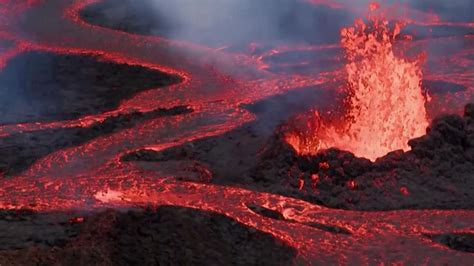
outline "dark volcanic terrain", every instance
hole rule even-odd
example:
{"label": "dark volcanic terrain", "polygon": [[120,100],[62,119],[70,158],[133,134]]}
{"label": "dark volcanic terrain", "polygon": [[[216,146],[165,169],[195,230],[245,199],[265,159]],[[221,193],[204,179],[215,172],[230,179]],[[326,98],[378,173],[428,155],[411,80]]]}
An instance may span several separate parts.
{"label": "dark volcanic terrain", "polygon": [[115,109],[119,106],[120,101],[131,97],[141,91],[175,84],[181,81],[180,77],[138,66],[107,62],[99,57],[83,55],[70,55],[36,52],[27,52],[19,55],[12,59],[0,73],[0,124],[6,124],[32,122],[76,119],[82,116],[101,113]]}
{"label": "dark volcanic terrain", "polygon": [[[9,224],[12,231],[0,233],[0,238],[4,239],[0,245],[0,260],[3,265],[172,265],[176,264],[195,265],[263,265],[285,265],[290,263],[296,254],[294,249],[266,234],[247,227],[223,215],[186,208],[170,206],[163,206],[156,210],[136,210],[123,213],[113,210],[108,210],[94,215],[77,217],[69,221],[64,214],[30,214],[26,213],[0,214],[0,224]],[[76,222],[79,217],[85,221]]]}

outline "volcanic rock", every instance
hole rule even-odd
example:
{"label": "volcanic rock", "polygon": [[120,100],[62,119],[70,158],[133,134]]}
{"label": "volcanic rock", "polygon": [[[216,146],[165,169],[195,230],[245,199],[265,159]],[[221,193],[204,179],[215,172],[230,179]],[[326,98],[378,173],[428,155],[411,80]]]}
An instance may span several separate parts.
{"label": "volcanic rock", "polygon": [[45,265],[57,264],[80,265],[100,264],[115,265],[168,265],[172,264],[211,265],[271,265],[291,263],[296,254],[295,250],[279,240],[275,239],[270,235],[248,227],[220,214],[173,206],[164,206],[155,210],[136,210],[125,213],[113,210],[87,216],[84,223],[79,226],[80,230],[77,236],[68,239],[65,244],[51,248],[42,246],[30,249],[8,250],[0,251],[0,260],[7,265],[12,262],[24,265],[36,264]]}
{"label": "volcanic rock", "polygon": [[17,123],[76,119],[85,115],[96,114],[116,109],[122,100],[129,98],[138,93],[147,90],[179,83],[182,79],[177,76],[146,68],[141,66],[113,63],[96,56],[71,55],[37,52],[28,52],[17,56],[9,61],[0,73],[0,124],[13,124]]}
{"label": "volcanic rock", "polygon": [[466,252],[470,252],[474,253],[474,234],[460,233],[456,233],[458,234],[448,234],[428,235],[429,239],[430,238],[434,241],[442,244],[454,250]]}

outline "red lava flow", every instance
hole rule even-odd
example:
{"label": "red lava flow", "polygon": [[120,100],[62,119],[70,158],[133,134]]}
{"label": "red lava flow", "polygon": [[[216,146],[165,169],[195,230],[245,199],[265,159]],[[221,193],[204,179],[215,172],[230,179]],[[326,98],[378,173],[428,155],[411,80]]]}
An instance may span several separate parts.
{"label": "red lava flow", "polygon": [[[32,1],[0,0],[0,14],[14,20],[17,13],[28,12],[27,20],[21,22],[21,31],[17,31],[17,26],[0,20],[0,38],[13,44],[0,54],[0,66],[19,53],[32,50],[49,51],[59,53],[100,55],[106,60],[136,64],[183,76],[184,82],[170,87],[146,91],[122,102],[117,110],[97,115],[86,116],[76,120],[0,126],[0,135],[4,136],[17,132],[66,127],[86,126],[116,114],[137,110],[145,111],[188,104],[195,112],[181,116],[151,119],[129,129],[95,139],[83,145],[57,151],[36,162],[25,172],[18,176],[0,179],[0,208],[9,209],[29,208],[39,211],[92,210],[108,207],[123,208],[134,206],[169,204],[219,212],[257,229],[283,240],[298,250],[298,259],[306,261],[319,261],[329,263],[376,263],[380,261],[411,264],[462,264],[473,263],[474,255],[455,251],[426,239],[422,234],[454,232],[474,233],[474,211],[467,210],[443,211],[434,210],[418,211],[362,212],[330,209],[291,198],[232,187],[176,181],[169,173],[142,169],[132,163],[122,162],[118,159],[128,152],[147,147],[158,150],[209,136],[222,134],[254,119],[254,115],[238,107],[243,103],[253,103],[271,96],[306,87],[329,83],[341,75],[340,71],[316,74],[275,74],[267,70],[272,63],[267,58],[288,51],[333,49],[339,45],[283,47],[257,55],[229,52],[225,49],[214,49],[180,41],[134,35],[87,24],[78,17],[78,10],[98,0],[64,0]],[[462,42],[471,43],[470,47],[451,54],[430,59],[444,67],[425,70],[425,77],[455,82],[464,86],[466,91],[433,97],[427,105],[428,118],[442,111],[458,111],[470,98],[474,82],[473,61],[466,61],[466,55],[474,55],[474,39],[462,36]],[[287,218],[297,221],[336,225],[351,231],[352,235],[333,234],[300,224],[274,220],[254,214],[246,205],[252,203],[279,211]],[[326,4],[332,8],[350,8],[341,1],[308,1],[317,4]],[[420,24],[439,25],[444,21],[427,16],[421,16]],[[426,40],[417,40],[413,45],[427,46]],[[451,38],[438,38],[433,42],[449,42]],[[48,23],[36,23],[47,18]],[[438,111],[439,105],[445,108]]]}

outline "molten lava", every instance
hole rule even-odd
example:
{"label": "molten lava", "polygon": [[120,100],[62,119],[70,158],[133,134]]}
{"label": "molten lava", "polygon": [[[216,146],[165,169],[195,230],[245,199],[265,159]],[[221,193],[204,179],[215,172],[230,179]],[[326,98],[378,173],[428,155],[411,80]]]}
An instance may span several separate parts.
{"label": "molten lava", "polygon": [[[98,57],[102,60],[146,67],[181,76],[184,82],[172,86],[147,90],[123,101],[116,110],[71,120],[0,125],[0,136],[52,129],[88,127],[118,114],[127,114],[135,110],[149,112],[159,108],[172,108],[176,106],[191,106],[194,112],[177,116],[157,117],[74,146],[56,150],[33,163],[28,170],[10,178],[0,175],[0,209],[14,210],[25,209],[46,212],[111,208],[125,209],[138,206],[174,205],[221,213],[245,225],[270,234],[298,250],[298,257],[309,263],[317,261],[323,264],[377,264],[382,261],[399,264],[404,260],[412,264],[430,263],[462,265],[473,261],[470,254],[458,253],[438,246],[426,240],[425,234],[440,234],[444,232],[472,232],[473,211],[467,210],[409,210],[386,212],[367,212],[335,210],[291,197],[221,184],[195,183],[179,180],[180,173],[170,172],[165,163],[154,163],[152,167],[121,160],[123,156],[139,149],[150,149],[158,151],[226,133],[255,120],[256,116],[240,106],[256,103],[270,97],[309,86],[328,84],[333,81],[331,72],[294,75],[295,66],[305,65],[311,70],[311,64],[297,57],[292,62],[274,60],[280,55],[317,52],[331,57],[337,45],[311,46],[284,46],[247,55],[154,36],[144,36],[126,33],[86,23],[78,16],[81,9],[101,0],[0,0],[0,38],[11,42],[0,55],[0,69],[15,55],[30,50]],[[342,45],[349,57],[346,69],[349,87],[342,121],[329,119],[327,113],[312,111],[309,119],[294,119],[294,123],[302,123],[286,138],[300,153],[314,153],[327,147],[338,147],[372,159],[394,149],[407,149],[407,140],[422,134],[427,124],[424,106],[425,101],[419,84],[421,80],[420,60],[412,61],[394,56],[393,44],[401,26],[392,30],[384,20],[373,18],[368,25],[359,20],[355,26],[342,31]],[[455,81],[468,88],[466,95],[471,95],[473,82],[472,71],[472,38],[461,36],[467,47],[449,56],[440,71],[427,74],[442,80]],[[273,219],[257,214],[248,208],[249,203],[282,213],[286,220]],[[354,7],[353,1],[306,0],[316,5],[326,4],[330,8]],[[338,228],[348,228],[349,235],[320,230],[310,224],[334,225]],[[447,106],[444,95],[431,101],[430,106]],[[453,22],[435,21],[416,21],[425,25],[449,25]],[[314,174],[310,178],[314,188],[319,188],[319,182],[325,177]],[[403,185],[398,192],[407,197],[417,192]],[[86,216],[75,216],[69,223],[88,222]],[[354,179],[345,184],[356,191],[360,185]],[[331,166],[322,161],[318,168],[326,170]],[[230,78],[228,69],[240,69]],[[467,99],[463,94],[450,102]],[[7,17],[19,23],[4,23]],[[382,248],[389,245],[393,248],[388,251]],[[279,70],[276,75],[267,69]],[[39,23],[46,17],[49,23]]]}
{"label": "molten lava", "polygon": [[[357,156],[365,157],[373,160],[395,150],[409,150],[408,140],[424,135],[429,122],[427,118],[425,106],[426,98],[421,88],[422,75],[420,58],[409,60],[395,55],[393,45],[402,27],[400,23],[395,23],[393,27],[379,15],[374,15],[368,17],[368,24],[361,20],[356,20],[355,25],[341,30],[341,44],[346,53],[348,61],[345,67],[347,75],[347,96],[344,102],[345,108],[344,122],[336,126],[334,122],[329,122],[317,113],[312,113],[306,129],[297,129],[297,133],[290,133],[286,135],[286,141],[302,154],[313,154],[324,148],[334,147],[353,152]],[[370,10],[375,11],[378,7],[371,5]]]}

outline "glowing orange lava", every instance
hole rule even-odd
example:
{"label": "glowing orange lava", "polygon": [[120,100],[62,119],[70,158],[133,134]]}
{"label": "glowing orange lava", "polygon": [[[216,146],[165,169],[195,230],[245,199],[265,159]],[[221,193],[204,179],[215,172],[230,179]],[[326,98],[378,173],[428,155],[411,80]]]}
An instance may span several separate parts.
{"label": "glowing orange lava", "polygon": [[[347,96],[345,100],[346,110],[343,125],[336,125],[332,122],[328,122],[317,114],[313,114],[308,118],[317,122],[311,122],[307,129],[287,134],[286,139],[297,151],[303,154],[313,154],[324,148],[334,147],[350,151],[356,155],[374,160],[392,151],[401,149],[409,150],[408,141],[424,134],[429,123],[427,118],[425,106],[426,98],[421,87],[422,75],[420,58],[411,60],[399,57],[394,54],[393,44],[401,29],[401,24],[395,23],[393,27],[379,15],[370,15],[366,24],[363,20],[356,20],[355,25],[341,30],[341,44],[346,53],[348,61],[345,67],[347,75]],[[377,6],[370,5],[370,10],[375,11]]]}
{"label": "glowing orange lava", "polygon": [[[471,253],[454,251],[427,240],[426,235],[449,232],[473,234],[474,211],[470,210],[404,210],[385,212],[367,212],[332,209],[289,196],[215,183],[183,181],[181,171],[169,169],[166,162],[149,165],[121,160],[124,155],[142,149],[160,151],[230,132],[260,118],[241,106],[258,103],[273,96],[321,84],[321,90],[333,90],[328,85],[339,72],[294,74],[294,66],[306,64],[307,57],[290,62],[271,59],[279,55],[295,52],[333,51],[337,44],[311,45],[286,45],[254,52],[250,55],[152,36],[136,35],[89,24],[80,18],[80,9],[102,0],[0,0],[0,38],[12,42],[0,56],[0,67],[19,53],[30,51],[93,56],[108,62],[142,66],[183,77],[183,83],[161,88],[152,88],[123,101],[116,110],[86,116],[73,120],[0,125],[0,136],[45,130],[80,127],[87,128],[118,114],[127,114],[136,110],[144,112],[184,105],[192,107],[194,112],[183,115],[154,118],[74,146],[56,150],[36,161],[24,172],[12,177],[0,176],[0,209],[15,210],[27,209],[42,212],[94,211],[109,208],[124,210],[131,208],[170,205],[220,213],[258,231],[266,232],[298,250],[294,264],[402,264],[438,264],[471,265],[473,260]],[[347,71],[349,92],[342,121],[330,121],[326,112],[315,111],[292,120],[294,132],[285,136],[287,141],[304,154],[333,146],[353,151],[358,155],[374,158],[394,149],[405,148],[408,139],[422,134],[427,124],[420,85],[421,73],[419,61],[411,62],[394,56],[392,46],[400,27],[391,30],[383,20],[371,20],[368,26],[360,20],[355,27],[343,30],[343,45],[348,55]],[[451,105],[445,104],[446,94],[433,98],[430,109],[454,108],[459,100],[467,100],[474,90],[470,59],[474,53],[470,38],[462,36],[462,40],[470,45],[450,56],[449,65],[442,59],[443,71],[430,73],[440,80],[455,81],[470,89],[463,95],[450,98]],[[316,5],[325,5],[331,8],[354,8],[354,1],[306,0]],[[258,205],[282,214],[284,220],[270,218],[252,211],[248,205]],[[309,185],[316,191],[325,175],[311,174]],[[311,225],[348,229],[350,235],[331,232]],[[75,215],[68,221],[73,224],[87,222],[89,216]],[[424,20],[415,22],[432,25],[450,25],[454,22]],[[351,178],[344,185],[356,191],[363,185]],[[408,197],[417,192],[400,185],[399,194]],[[319,162],[319,169],[326,170],[333,167],[329,162]],[[291,71],[275,74],[267,69],[280,68]],[[183,160],[183,166],[194,165],[194,161]],[[305,186],[305,179],[300,178],[300,190]],[[11,251],[1,250],[0,258]],[[46,17],[49,23],[39,23]],[[391,245],[391,250],[379,248]],[[456,71],[444,73],[448,68]]]}

